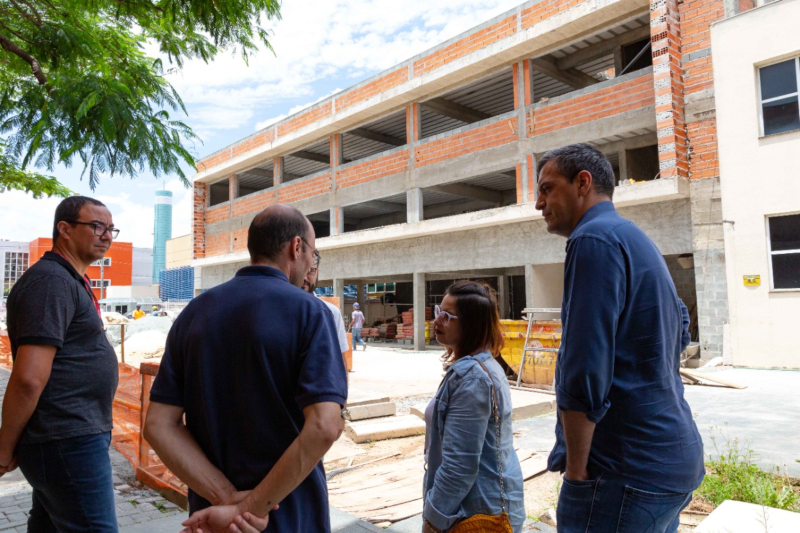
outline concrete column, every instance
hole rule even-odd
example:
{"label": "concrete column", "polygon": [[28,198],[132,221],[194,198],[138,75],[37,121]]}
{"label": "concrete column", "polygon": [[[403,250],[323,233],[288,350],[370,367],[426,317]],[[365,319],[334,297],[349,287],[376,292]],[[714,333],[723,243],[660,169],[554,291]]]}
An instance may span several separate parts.
{"label": "concrete column", "polygon": [[420,139],[421,135],[421,118],[420,107],[418,103],[412,103],[407,106],[406,111],[406,119],[407,141],[409,144],[414,143]]}
{"label": "concrete column", "polygon": [[563,291],[563,264],[545,264],[541,265],[525,265],[525,289],[526,297],[525,308],[557,308],[561,306]]}
{"label": "concrete column", "polygon": [[330,159],[331,167],[337,167],[342,164],[344,158],[343,155],[343,138],[342,134],[335,134],[330,137]]}
{"label": "concrete column", "polygon": [[628,169],[627,150],[623,149],[618,152],[619,164],[619,179],[620,183],[627,181],[628,177]]}
{"label": "concrete column", "polygon": [[423,220],[423,200],[422,189],[417,188],[407,190],[407,222],[409,223],[418,222]]}
{"label": "concrete column", "polygon": [[239,189],[239,182],[238,175],[232,174],[229,179],[229,201],[232,201],[238,197]]}
{"label": "concrete column", "polygon": [[284,159],[283,157],[276,157],[273,161],[273,187],[283,183]]}
{"label": "concrete column", "polygon": [[516,165],[516,181],[517,203],[526,203],[528,199],[528,169],[526,163]]}
{"label": "concrete column", "polygon": [[622,63],[622,45],[617,45],[614,50],[614,57],[615,77],[620,75],[620,73],[624,67]]}
{"label": "concrete column", "polygon": [[414,345],[414,350],[425,350],[425,295],[426,291],[425,282],[425,272],[415,272],[413,275],[413,307],[414,313],[413,317]]}
{"label": "concrete column", "polygon": [[508,277],[504,275],[497,277],[497,284],[498,288],[497,292],[498,310],[501,319],[508,319],[510,314],[510,307],[508,285]]}
{"label": "concrete column", "polygon": [[333,279],[333,296],[339,298],[339,306],[343,316],[345,315],[345,307],[346,309],[344,298],[344,279]]}
{"label": "concrete column", "polygon": [[341,207],[330,207],[330,235],[332,236],[340,234],[344,232],[344,209]]}

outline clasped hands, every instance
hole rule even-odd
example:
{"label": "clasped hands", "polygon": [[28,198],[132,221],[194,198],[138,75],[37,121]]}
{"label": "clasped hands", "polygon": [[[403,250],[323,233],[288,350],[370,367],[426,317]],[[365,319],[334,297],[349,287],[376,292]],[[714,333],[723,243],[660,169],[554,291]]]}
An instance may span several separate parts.
{"label": "clasped hands", "polygon": [[[230,498],[225,503],[196,512],[181,524],[186,527],[180,533],[259,533],[265,530],[269,521],[269,516],[259,517],[245,510],[244,500],[251,491],[240,491],[232,494]],[[277,504],[272,510],[278,510]]]}

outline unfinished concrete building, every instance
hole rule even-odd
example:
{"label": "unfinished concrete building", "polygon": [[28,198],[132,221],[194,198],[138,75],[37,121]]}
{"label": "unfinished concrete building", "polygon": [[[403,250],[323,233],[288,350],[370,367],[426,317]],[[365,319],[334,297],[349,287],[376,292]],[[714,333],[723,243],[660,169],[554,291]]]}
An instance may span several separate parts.
{"label": "unfinished concrete building", "polygon": [[[683,0],[540,0],[529,2],[206,157],[194,179],[193,263],[198,291],[224,282],[249,261],[246,246],[248,225],[259,210],[278,202],[294,205],[313,220],[323,260],[319,277],[341,296],[344,285],[393,282],[408,287],[409,302],[417,311],[441,297],[436,281],[463,278],[490,279],[499,292],[502,316],[518,318],[523,307],[560,307],[565,240],[549,234],[536,207],[535,162],[547,150],[575,142],[592,142],[608,156],[620,181],[613,199],[620,213],[644,229],[663,253],[681,296],[692,312],[693,326],[705,359],[721,354],[728,310],[720,211],[709,25],[739,8],[721,1]],[[424,313],[415,313],[415,346],[424,346]]]}

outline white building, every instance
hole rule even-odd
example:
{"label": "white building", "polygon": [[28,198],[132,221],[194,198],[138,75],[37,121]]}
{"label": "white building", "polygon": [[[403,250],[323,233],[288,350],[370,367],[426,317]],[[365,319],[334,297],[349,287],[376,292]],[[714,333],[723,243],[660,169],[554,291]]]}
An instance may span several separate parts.
{"label": "white building", "polygon": [[800,84],[800,1],[783,0],[757,8],[713,25],[712,46],[725,243],[727,285],[729,294],[730,338],[725,351],[728,361],[736,365],[800,368],[800,110],[798,103]]}
{"label": "white building", "polygon": [[0,240],[0,285],[2,288],[2,299],[5,300],[11,288],[29,266],[29,242],[23,242]]}

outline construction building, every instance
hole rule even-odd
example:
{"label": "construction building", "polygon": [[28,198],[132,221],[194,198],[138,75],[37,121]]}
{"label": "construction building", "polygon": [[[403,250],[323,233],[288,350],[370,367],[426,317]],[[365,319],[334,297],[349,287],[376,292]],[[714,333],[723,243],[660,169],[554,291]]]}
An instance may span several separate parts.
{"label": "construction building", "polygon": [[488,278],[498,290],[502,316],[517,318],[524,307],[560,307],[565,239],[549,234],[536,208],[535,164],[548,149],[576,142],[594,143],[608,156],[620,181],[613,199],[620,213],[645,230],[662,251],[680,294],[692,313],[692,326],[705,359],[722,354],[729,327],[710,40],[710,25],[756,5],[726,0],[543,0],[527,2],[454,38],[282,120],[203,159],[194,178],[193,261],[196,293],[225,281],[249,261],[246,247],[248,226],[258,211],[277,202],[296,206],[313,221],[322,258],[320,277],[340,297],[346,284],[359,286],[395,282],[397,302],[413,304],[416,348],[424,346],[424,307],[436,301],[448,279]]}

